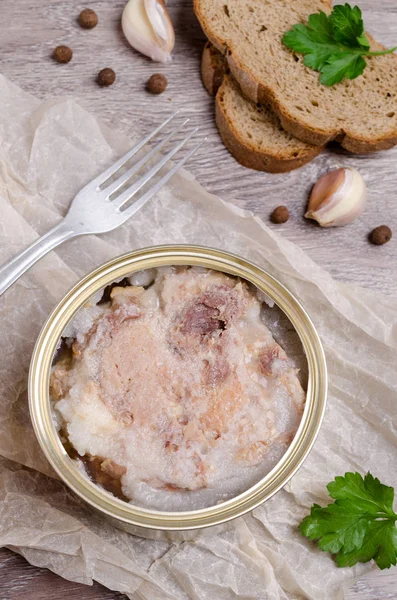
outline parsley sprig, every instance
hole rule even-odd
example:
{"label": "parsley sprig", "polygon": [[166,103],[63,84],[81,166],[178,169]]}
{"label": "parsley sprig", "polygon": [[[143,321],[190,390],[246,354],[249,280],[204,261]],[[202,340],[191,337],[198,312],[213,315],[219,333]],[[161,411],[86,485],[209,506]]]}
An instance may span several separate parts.
{"label": "parsley sprig", "polygon": [[362,74],[367,64],[364,57],[384,55],[394,52],[397,48],[376,52],[370,52],[370,43],[365,33],[361,10],[358,6],[351,7],[348,3],[344,5],[336,5],[328,16],[325,12],[314,13],[309,16],[307,25],[297,24],[283,36],[283,43],[295,52],[304,54],[304,64],[312,69],[321,73],[320,82],[325,85],[331,86],[341,81],[345,78],[354,79]]}
{"label": "parsley sprig", "polygon": [[381,570],[390,567],[397,563],[397,530],[396,526],[397,516],[393,509],[394,489],[383,484],[369,473],[364,478],[358,473],[347,473],[343,476],[336,477],[334,481],[328,484],[327,489],[335,502],[323,508],[316,504],[312,506],[310,514],[299,525],[300,532],[311,540],[318,540],[318,545],[321,550],[334,554],[339,567],[353,566],[358,562],[367,562],[373,558]]}

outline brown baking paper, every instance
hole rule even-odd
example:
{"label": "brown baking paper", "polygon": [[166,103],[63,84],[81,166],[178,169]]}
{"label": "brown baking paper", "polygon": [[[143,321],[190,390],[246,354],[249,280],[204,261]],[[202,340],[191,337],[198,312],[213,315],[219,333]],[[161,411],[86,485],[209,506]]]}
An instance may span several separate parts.
{"label": "brown baking paper", "polygon": [[[396,387],[397,305],[392,299],[336,282],[293,244],[269,230],[259,219],[207,193],[187,172],[182,172],[120,230],[100,237],[91,236],[71,241],[45,258],[0,298],[0,453],[3,457],[0,463],[0,543],[24,555],[33,564],[48,568],[68,579],[88,584],[95,580],[134,599],[225,600],[237,598],[265,600],[332,600],[343,597],[343,588],[350,579],[374,567],[370,564],[352,569],[338,569],[329,555],[321,552],[298,533],[297,526],[313,502],[328,503],[326,484],[336,476],[351,470],[371,471],[384,482],[397,488],[397,435]],[[246,257],[277,276],[302,302],[313,319],[325,346],[330,378],[328,407],[321,433],[306,463],[279,494],[249,515],[236,521],[228,532],[178,544],[144,540],[116,530],[84,507],[54,476],[35,439],[29,419],[26,389],[29,361],[35,340],[49,311],[75,281],[97,265],[125,251],[161,243],[197,243],[225,249]],[[131,141],[107,128],[69,98],[41,102],[0,77],[0,262],[5,262],[60,220],[76,192],[131,146]]]}

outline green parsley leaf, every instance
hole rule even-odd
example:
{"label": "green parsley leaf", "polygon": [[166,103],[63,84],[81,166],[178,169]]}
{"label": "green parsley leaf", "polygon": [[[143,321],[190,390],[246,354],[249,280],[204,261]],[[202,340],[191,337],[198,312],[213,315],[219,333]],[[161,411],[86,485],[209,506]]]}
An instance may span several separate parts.
{"label": "green parsley leaf", "polygon": [[295,52],[304,54],[304,64],[308,67],[321,73],[320,82],[325,85],[330,86],[340,82],[345,78],[354,79],[363,73],[366,66],[365,56],[374,56],[394,52],[397,48],[394,48],[380,52],[370,52],[370,44],[365,33],[361,10],[356,6],[352,8],[348,3],[335,6],[330,15],[323,12],[315,13],[309,16],[307,25],[300,24],[294,25],[291,30],[285,33],[282,39],[284,44]]}
{"label": "green parsley leaf", "polygon": [[299,525],[300,532],[311,540],[317,540],[320,549],[334,554],[339,567],[352,566],[359,562],[367,562],[373,558],[381,570],[397,564],[397,530],[396,526],[397,514],[393,511],[394,493],[393,488],[383,485],[368,472],[364,479],[359,473],[347,473],[342,477],[338,477],[326,487],[335,502],[323,508],[316,504],[312,506],[310,514]]}
{"label": "green parsley leaf", "polygon": [[328,484],[327,488],[331,497],[336,500],[352,500],[356,506],[361,506],[362,510],[376,514],[380,510],[387,513],[391,516],[395,515],[393,511],[394,493],[394,489],[380,483],[379,479],[373,477],[371,473],[367,473],[364,479],[359,473],[347,473],[342,477],[336,477],[334,481]]}
{"label": "green parsley leaf", "polygon": [[[330,16],[330,20],[333,27],[334,39],[354,48],[361,45],[360,40],[365,33],[361,10],[357,5],[353,8],[348,4],[335,6]],[[365,35],[366,45],[362,46],[367,49],[370,47],[368,40]]]}
{"label": "green parsley leaf", "polygon": [[374,521],[368,528],[362,544],[359,548],[351,552],[338,554],[336,558],[339,567],[344,567],[353,566],[358,562],[367,562],[373,558],[381,570],[396,565],[397,549],[397,529],[393,523],[389,521]]}
{"label": "green parsley leaf", "polygon": [[323,67],[321,71],[320,82],[324,85],[331,86],[342,81],[345,77],[352,80],[362,74],[366,66],[365,60],[359,55],[346,52],[341,52],[336,55],[331,55],[332,63],[330,62]]}

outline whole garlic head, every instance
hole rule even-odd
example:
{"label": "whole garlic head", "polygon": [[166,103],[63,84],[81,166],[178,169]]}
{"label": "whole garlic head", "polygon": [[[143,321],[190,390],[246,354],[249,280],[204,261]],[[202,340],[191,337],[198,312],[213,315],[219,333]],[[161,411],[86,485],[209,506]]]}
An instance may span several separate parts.
{"label": "whole garlic head", "polygon": [[329,172],[322,176],[313,187],[308,205],[308,209],[305,215],[306,218],[316,220],[323,227],[340,226],[348,224],[352,222],[361,215],[365,207],[367,195],[367,190],[366,185],[360,173],[355,168],[348,167],[337,169]]}
{"label": "whole garlic head", "polygon": [[124,35],[132,47],[155,61],[166,63],[172,60],[171,55],[175,42],[175,36],[173,27],[165,6],[164,0],[129,0],[123,11],[121,24]]}

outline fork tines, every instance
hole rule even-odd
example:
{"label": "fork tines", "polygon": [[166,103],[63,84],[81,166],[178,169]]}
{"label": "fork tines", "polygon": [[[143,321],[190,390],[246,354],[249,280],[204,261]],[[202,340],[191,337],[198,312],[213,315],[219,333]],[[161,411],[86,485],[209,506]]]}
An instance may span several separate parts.
{"label": "fork tines", "polygon": [[[181,112],[177,111],[152,132],[130,150],[111,167],[106,170],[95,179],[97,190],[106,200],[111,201],[117,212],[123,211],[123,215],[129,210],[132,215],[159,190],[191,157],[199,148],[205,140],[200,141],[188,154],[172,167],[131,206],[126,207],[132,198],[147,184],[152,180],[155,176],[185,145],[198,131],[199,127],[195,128],[179,142],[174,145],[165,155],[160,155],[159,159],[141,176],[128,183],[157,153],[161,151],[182,128],[189,122],[188,118],[173,128],[169,134],[146,153],[134,164],[130,168],[124,169],[132,158],[158,133]],[[124,191],[118,192],[124,187]]]}

